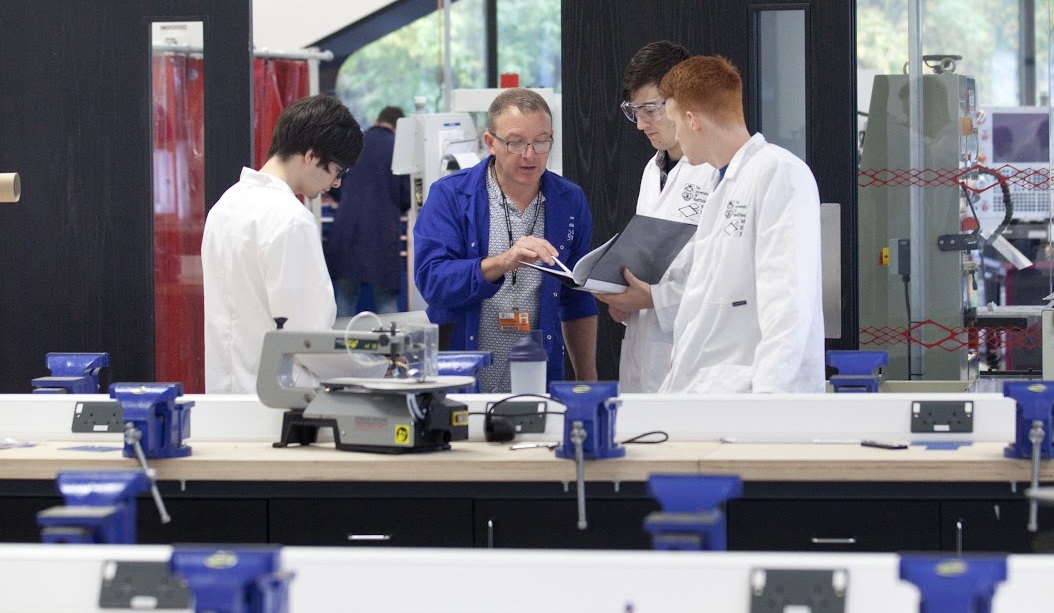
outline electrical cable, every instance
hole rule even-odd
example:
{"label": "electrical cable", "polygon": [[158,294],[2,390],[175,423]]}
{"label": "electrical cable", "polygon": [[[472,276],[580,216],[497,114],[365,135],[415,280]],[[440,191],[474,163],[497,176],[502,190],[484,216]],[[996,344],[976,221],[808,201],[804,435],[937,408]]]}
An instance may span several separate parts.
{"label": "electrical cable", "polygon": [[414,393],[406,393],[406,401],[409,412],[412,418],[419,420],[424,420],[426,417],[425,411],[421,409]]}
{"label": "electrical cable", "polygon": [[[989,238],[996,237],[1002,234],[1012,221],[1013,217],[1013,204],[1009,187],[1005,176],[990,168],[978,165],[973,168],[977,171],[991,176],[995,178],[1000,187],[1004,208],[1004,216],[1001,222],[991,234]],[[971,213],[978,225],[978,229],[974,231],[973,235],[979,235],[980,231],[980,220],[973,205],[973,200],[967,195],[967,191],[964,180],[960,180],[959,185],[970,208]]]}
{"label": "electrical cable", "polygon": [[[626,440],[619,443],[620,445],[637,444],[660,444],[668,441],[669,437],[668,433],[664,431],[649,431]],[[640,440],[646,437],[652,436],[653,435],[657,435],[663,437],[658,440]]]}
{"label": "electrical cable", "polygon": [[[512,413],[503,413],[496,416],[506,418],[535,416],[542,415],[557,415],[561,416],[565,415],[565,411],[556,411],[544,410],[540,412]],[[494,416],[489,408],[488,411],[471,411],[467,412],[467,415],[485,416]]]}

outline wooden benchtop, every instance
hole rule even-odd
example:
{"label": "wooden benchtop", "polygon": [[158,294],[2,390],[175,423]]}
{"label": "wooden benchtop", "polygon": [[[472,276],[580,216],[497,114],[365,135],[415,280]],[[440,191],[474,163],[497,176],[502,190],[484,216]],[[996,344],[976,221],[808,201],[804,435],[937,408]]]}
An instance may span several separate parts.
{"label": "wooden benchtop", "polygon": [[[628,445],[626,458],[587,462],[586,478],[591,481],[644,481],[653,473],[739,474],[746,481],[947,482],[1030,482],[1030,461],[1004,459],[1002,443],[977,443],[954,450],[930,450],[917,446],[902,450],[875,449],[853,444],[782,444],[695,442],[671,442],[655,445]],[[162,481],[193,480],[222,481],[460,481],[469,482],[572,481],[576,478],[573,461],[555,458],[552,452],[541,448],[510,451],[507,444],[472,442],[455,443],[450,451],[395,455],[335,451],[332,444],[274,449],[269,442],[190,442],[194,452],[187,458],[148,461]],[[73,450],[83,444],[56,440],[29,447],[0,450],[0,479],[53,479],[59,470],[136,469],[136,461],[123,457],[116,443],[94,445],[115,449],[108,451]],[[1041,480],[1054,482],[1054,462],[1043,463]]]}

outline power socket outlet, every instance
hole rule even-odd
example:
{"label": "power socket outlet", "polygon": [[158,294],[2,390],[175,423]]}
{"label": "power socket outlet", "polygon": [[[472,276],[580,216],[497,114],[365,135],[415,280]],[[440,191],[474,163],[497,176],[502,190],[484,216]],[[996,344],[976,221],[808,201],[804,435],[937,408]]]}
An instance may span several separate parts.
{"label": "power socket outlet", "polygon": [[813,613],[843,613],[846,609],[846,601],[849,578],[849,571],[845,569],[773,569],[753,568],[750,574],[751,601],[750,613],[784,613],[788,611],[809,611]]}
{"label": "power socket outlet", "polygon": [[115,401],[91,401],[76,403],[72,423],[72,432],[80,433],[123,432],[123,411],[121,405]]}
{"label": "power socket outlet", "polygon": [[503,402],[495,407],[493,402],[488,404],[487,411],[493,411],[493,415],[500,415],[508,418],[514,423],[516,434],[527,433],[545,433],[545,425],[547,402],[542,400],[536,401],[517,401]]}
{"label": "power socket outlet", "polygon": [[911,433],[954,433],[973,432],[973,401],[914,401],[912,404]]}
{"label": "power socket outlet", "polygon": [[186,610],[190,605],[190,592],[180,579],[171,573],[168,562],[120,561],[109,560],[104,563],[104,570],[99,592],[99,606],[108,609],[175,609]]}

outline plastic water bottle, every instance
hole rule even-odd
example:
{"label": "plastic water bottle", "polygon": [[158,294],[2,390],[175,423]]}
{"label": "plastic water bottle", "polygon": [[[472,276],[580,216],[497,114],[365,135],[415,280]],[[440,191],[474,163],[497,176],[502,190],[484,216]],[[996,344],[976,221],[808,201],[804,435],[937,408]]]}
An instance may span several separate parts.
{"label": "plastic water bottle", "polygon": [[516,342],[511,349],[508,357],[510,370],[511,394],[535,394],[544,395],[546,391],[547,355],[540,341],[540,331],[532,331],[530,335],[525,335]]}

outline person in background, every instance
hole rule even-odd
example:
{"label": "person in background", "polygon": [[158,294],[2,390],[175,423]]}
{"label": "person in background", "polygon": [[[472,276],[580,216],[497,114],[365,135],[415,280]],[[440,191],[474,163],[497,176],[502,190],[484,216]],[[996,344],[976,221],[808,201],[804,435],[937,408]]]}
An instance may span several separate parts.
{"label": "person in background", "polygon": [[416,284],[428,307],[429,320],[450,329],[448,350],[491,350],[494,364],[480,371],[480,392],[509,392],[510,384],[507,356],[512,345],[531,330],[540,329],[548,358],[547,373],[549,382],[563,380],[565,342],[577,380],[596,381],[597,304],[591,295],[562,285],[558,280],[522,264],[540,260],[552,265],[557,257],[570,268],[590,250],[591,215],[582,189],[545,168],[553,142],[552,114],[545,100],[535,92],[518,88],[504,90],[491,102],[483,140],[491,155],[473,167],[439,179],[433,185],[414,227]]}
{"label": "person in background", "polygon": [[[635,214],[670,219],[696,225],[717,175],[716,170],[708,164],[692,165],[685,159],[674,135],[674,125],[662,110],[665,102],[658,92],[659,83],[671,68],[691,55],[683,46],[666,40],[646,44],[630,60],[624,75],[622,111],[650,141],[656,152],[644,168]],[[596,298],[607,303],[610,316],[626,326],[621,348],[619,378],[621,392],[656,393],[668,371],[673,341],[674,321],[684,288],[683,274],[690,256],[690,248],[686,247],[657,284],[650,286],[636,280],[631,270],[624,273],[632,288],[623,294],[598,294]]]}
{"label": "person in background", "polygon": [[[266,163],[259,171],[243,167],[239,182],[226,191],[207,214],[201,249],[204,283],[206,393],[255,393],[264,333],[276,328],[275,318],[286,317],[285,328],[300,330],[327,330],[334,325],[336,310],[332,286],[323,254],[319,230],[315,217],[296,196],[317,197],[324,191],[341,185],[342,176],[356,163],[362,149],[362,131],[349,110],[335,97],[322,95],[305,98],[287,107],[278,118]],[[302,387],[317,385],[315,375],[299,362],[294,365],[294,382]]]}
{"label": "person in background", "polygon": [[365,132],[362,156],[350,170],[341,188],[334,194],[339,200],[339,207],[325,246],[326,259],[334,284],[338,318],[355,315],[361,288],[371,290],[376,313],[399,312],[398,300],[404,269],[404,261],[400,255],[402,248],[402,226],[400,217],[410,206],[409,177],[393,175],[391,169],[396,123],[405,114],[399,107],[387,106],[379,113],[373,126]]}
{"label": "person in background", "polygon": [[696,56],[679,63],[666,74],[658,88],[684,154],[691,164],[708,163],[719,170],[720,179],[701,214],[681,306],[675,318],[671,369],[659,391],[668,393],[777,392],[825,392],[824,339],[821,292],[820,203],[816,181],[808,166],[789,151],[766,142],[762,134],[750,134],[744,121],[742,83],[738,69],[720,56]]}

